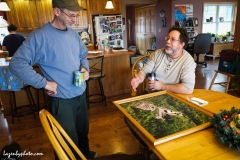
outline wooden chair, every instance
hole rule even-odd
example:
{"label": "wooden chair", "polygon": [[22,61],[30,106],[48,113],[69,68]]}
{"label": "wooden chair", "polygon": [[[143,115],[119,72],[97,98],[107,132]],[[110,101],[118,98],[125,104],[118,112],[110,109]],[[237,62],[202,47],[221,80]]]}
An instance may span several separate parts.
{"label": "wooden chair", "polygon": [[147,49],[147,54],[150,54],[156,51],[157,50]]}
{"label": "wooden chair", "polygon": [[[104,102],[106,107],[107,103],[106,102],[106,97],[104,91],[104,90],[101,79],[105,77],[105,73],[103,72],[104,56],[98,56],[94,57],[88,58],[89,64],[90,73],[89,74],[89,78],[86,82],[87,86],[86,91],[86,95],[88,106],[88,110],[89,108],[90,103],[95,103]],[[90,85],[90,81],[97,81],[99,86],[99,90],[98,92],[92,93],[89,92]],[[95,99],[90,99],[90,97],[95,97]],[[97,89],[95,90],[97,91]]]}
{"label": "wooden chair", "polygon": [[[138,58],[135,62],[132,67],[132,78],[134,78],[135,74],[140,71],[141,68],[145,65],[147,60],[150,56],[150,54],[149,54],[142,56]],[[143,92],[146,86],[146,81],[145,79],[143,83],[139,85],[138,90],[139,91],[134,91],[133,89],[131,95],[134,96],[138,95],[137,94],[137,92],[139,92],[138,94]]]}
{"label": "wooden chair", "polygon": [[[47,110],[43,109],[39,112],[40,120],[45,131],[57,155],[60,160],[76,160],[76,158],[73,153],[69,146],[70,145],[76,152],[80,157],[83,160],[87,160],[87,159],[78,148],[65,131],[57,121]],[[121,153],[119,153],[115,154],[107,155],[96,158],[98,160],[143,160],[145,159],[144,155],[140,154],[137,154],[129,155]]]}
{"label": "wooden chair", "polygon": [[[72,160],[76,160],[76,158],[71,150],[68,145],[68,144],[71,145],[71,146],[81,158],[82,160],[86,160],[85,156],[82,153],[68,135],[65,131],[57,121],[47,110],[43,109],[39,112],[40,119],[43,127],[59,159],[66,160],[70,159]],[[66,142],[67,140],[67,144]]]}
{"label": "wooden chair", "polygon": [[[231,74],[227,72],[224,72],[219,70],[215,70],[216,73],[215,74],[208,89],[209,90],[211,90],[212,86],[212,85],[217,84],[222,86],[225,87],[225,93],[229,92],[228,91],[234,90],[236,89],[231,89],[229,90],[229,85],[231,81],[231,80],[235,75],[236,74]],[[225,82],[220,82],[214,83],[216,78],[218,74],[219,73],[227,76],[227,81]],[[236,45],[233,49],[236,51],[239,51],[240,47],[240,44]]]}

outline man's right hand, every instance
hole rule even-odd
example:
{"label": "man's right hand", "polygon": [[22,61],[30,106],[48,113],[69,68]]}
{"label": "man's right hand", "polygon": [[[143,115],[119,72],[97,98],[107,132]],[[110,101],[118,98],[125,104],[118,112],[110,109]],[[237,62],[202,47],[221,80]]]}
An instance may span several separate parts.
{"label": "man's right hand", "polygon": [[136,91],[138,90],[136,90],[140,83],[140,77],[136,74],[135,74],[133,79],[131,81],[131,85],[133,90]]}
{"label": "man's right hand", "polygon": [[53,82],[47,81],[47,84],[45,88],[47,90],[47,94],[50,96],[53,96],[57,94],[57,89],[56,91],[57,87],[57,83],[55,82]]}

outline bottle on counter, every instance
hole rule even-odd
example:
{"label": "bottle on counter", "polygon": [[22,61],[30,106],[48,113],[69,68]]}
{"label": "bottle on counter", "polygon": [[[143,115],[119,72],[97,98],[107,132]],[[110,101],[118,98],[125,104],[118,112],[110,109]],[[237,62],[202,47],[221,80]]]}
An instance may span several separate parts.
{"label": "bottle on counter", "polygon": [[96,42],[95,49],[95,50],[99,50],[98,46],[98,42]]}
{"label": "bottle on counter", "polygon": [[110,43],[108,38],[106,38],[105,41],[104,48],[107,53],[110,49]]}
{"label": "bottle on counter", "polygon": [[99,38],[97,42],[98,47],[98,51],[99,50],[103,49],[101,47],[101,42]]}

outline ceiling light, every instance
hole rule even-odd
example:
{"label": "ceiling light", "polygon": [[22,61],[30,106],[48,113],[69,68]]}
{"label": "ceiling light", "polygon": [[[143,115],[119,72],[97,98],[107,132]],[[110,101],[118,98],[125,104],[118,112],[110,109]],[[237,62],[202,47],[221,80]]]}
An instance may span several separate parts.
{"label": "ceiling light", "polygon": [[10,8],[8,6],[6,2],[0,2],[0,11],[10,11]]}
{"label": "ceiling light", "polygon": [[113,9],[114,8],[111,0],[108,0],[106,5],[105,9]]}

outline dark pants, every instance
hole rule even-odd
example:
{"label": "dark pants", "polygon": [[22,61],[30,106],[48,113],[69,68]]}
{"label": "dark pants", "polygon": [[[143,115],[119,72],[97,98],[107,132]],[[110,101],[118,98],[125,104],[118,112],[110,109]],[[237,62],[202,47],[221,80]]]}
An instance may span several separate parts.
{"label": "dark pants", "polygon": [[89,129],[88,111],[87,109],[86,96],[85,91],[82,95],[69,99],[65,99],[53,97],[49,97],[48,101],[49,109],[50,107],[50,112],[56,119],[63,128],[85,156],[86,157],[88,157],[89,151],[88,135]]}

